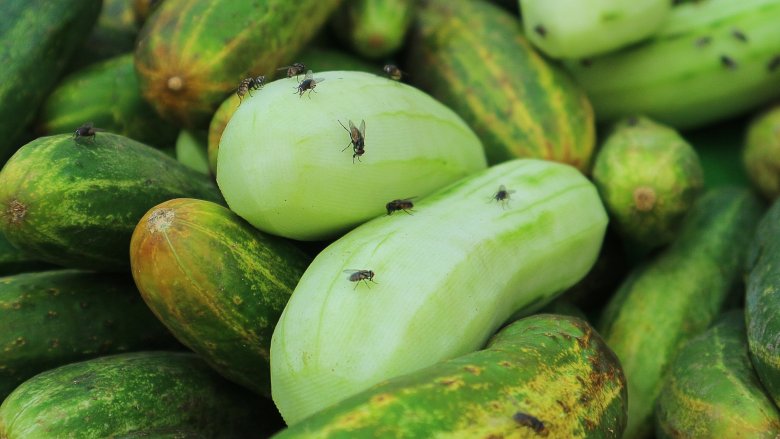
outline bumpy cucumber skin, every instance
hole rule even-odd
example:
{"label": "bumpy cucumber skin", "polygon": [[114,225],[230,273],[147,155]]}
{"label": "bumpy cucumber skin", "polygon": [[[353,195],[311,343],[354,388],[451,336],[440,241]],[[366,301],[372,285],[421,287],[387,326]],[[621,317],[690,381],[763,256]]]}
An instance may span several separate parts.
{"label": "bumpy cucumber skin", "polygon": [[765,392],[754,370],[749,357],[743,310],[739,309],[725,314],[707,331],[691,340],[679,353],[670,367],[659,396],[656,411],[656,435],[660,438],[728,438],[745,437],[770,439],[780,436],[780,414],[772,401]]}
{"label": "bumpy cucumber skin", "polygon": [[279,67],[288,62],[315,34],[338,5],[341,0],[264,0],[251,2],[228,0],[165,0],[146,22],[139,35],[135,53],[135,65],[139,75],[142,93],[159,114],[181,126],[189,128],[206,128],[212,114],[229,93],[234,92],[240,81],[247,76],[270,75]]}
{"label": "bumpy cucumber skin", "polygon": [[[482,347],[492,333],[517,312],[533,313],[583,277],[595,262],[608,219],[594,186],[575,168],[555,162],[517,158],[458,181],[417,201],[411,216],[400,212],[371,220],[338,239],[316,257],[299,282],[273,334],[271,349],[272,395],[282,415],[290,425],[323,408],[390,377],[414,371]],[[369,269],[375,273],[374,282],[352,283],[344,270]],[[491,198],[502,184],[514,194],[502,203]]]}
{"label": "bumpy cucumber skin", "polygon": [[94,139],[86,137],[74,140],[72,135],[56,135],[39,138],[21,148],[6,164],[0,173],[0,230],[13,245],[36,259],[68,267],[115,271],[128,270],[130,260],[128,252],[131,235],[139,219],[153,206],[169,199],[180,197],[192,197],[221,202],[222,198],[214,182],[207,176],[192,170],[156,149],[122,136],[100,132]]}
{"label": "bumpy cucumber skin", "polygon": [[[596,331],[581,319],[566,316],[539,314],[512,323],[495,335],[483,350],[438,363],[420,371],[392,378],[316,414],[279,433],[275,438],[407,437],[518,438],[619,438],[626,421],[626,383],[617,358]],[[542,424],[535,424],[521,414],[532,416]]]}
{"label": "bumpy cucumber skin", "polygon": [[130,249],[132,273],[144,299],[151,309],[179,340],[201,356],[222,375],[256,392],[270,396],[270,376],[269,355],[271,336],[275,325],[294,288],[309,263],[309,258],[290,242],[261,233],[226,208],[211,202],[192,199],[174,199],[154,207],[141,219],[133,235]]}
{"label": "bumpy cucumber skin", "polygon": [[762,194],[767,199],[774,200],[780,197],[780,104],[775,106],[757,115],[749,124],[743,152],[743,158],[744,166],[752,183]]}
{"label": "bumpy cucumber skin", "polygon": [[[381,66],[374,65],[347,53],[332,49],[327,49],[312,47],[306,47],[296,58],[315,71],[352,70],[377,73],[381,72]],[[228,122],[240,104],[240,100],[235,93],[229,96],[217,109],[210,122],[208,134],[208,155],[209,169],[212,174],[216,175],[219,144],[222,134]],[[282,77],[287,72],[277,72],[277,77]]]}
{"label": "bumpy cucumber skin", "polygon": [[571,58],[576,59],[594,56],[613,51],[640,41],[650,36],[661,26],[671,9],[672,4],[671,0],[636,0],[628,2],[620,0],[601,0],[584,2],[580,0],[520,0],[525,34],[532,43],[548,56],[555,58]]}
{"label": "bumpy cucumber skin", "polygon": [[643,114],[659,122],[678,128],[693,128],[736,115],[769,102],[780,96],[780,25],[780,2],[773,0],[748,0],[737,2],[729,0],[705,0],[676,6],[654,38],[626,50],[579,62],[567,63],[568,69],[587,92],[600,122],[608,122],[636,114]]}
{"label": "bumpy cucumber skin", "polygon": [[400,49],[414,16],[416,5],[420,0],[352,0],[345,3],[334,15],[332,23],[337,36],[357,53],[362,56],[372,59],[381,59],[392,55]]}
{"label": "bumpy cucumber skin", "polygon": [[593,171],[593,178],[608,211],[624,237],[633,243],[646,249],[667,245],[676,236],[682,219],[692,204],[703,191],[704,181],[702,166],[695,150],[673,129],[643,117],[632,117],[618,123],[597,153]]}
{"label": "bumpy cucumber skin", "polygon": [[141,95],[137,75],[133,66],[133,55],[128,53],[96,64],[79,71],[62,80],[43,105],[37,128],[43,135],[65,133],[72,134],[76,128],[87,122],[93,122],[94,126],[106,131],[126,136],[143,143],[160,147],[173,145],[178,131],[175,127],[163,121]]}
{"label": "bumpy cucumber skin", "polygon": [[780,407],[780,342],[780,314],[777,310],[780,303],[780,266],[777,261],[780,256],[780,202],[775,201],[757,228],[748,257],[748,275],[746,280],[745,312],[747,328],[747,335],[752,361],[761,381],[776,404]]}
{"label": "bumpy cucumber skin", "polygon": [[4,348],[0,358],[0,401],[22,382],[40,372],[65,364],[107,354],[136,350],[181,347],[163,325],[153,315],[140,297],[131,277],[124,275],[109,275],[76,270],[59,269],[43,272],[19,274],[0,278],[0,345]]}
{"label": "bumpy cucumber skin", "polygon": [[620,359],[628,381],[629,391],[629,415],[625,438],[643,437],[651,432],[654,405],[661,386],[661,379],[674,355],[686,341],[705,330],[716,317],[727,299],[728,294],[740,279],[748,246],[763,211],[763,206],[755,195],[746,189],[719,188],[708,191],[698,199],[685,219],[678,237],[662,254],[637,268],[629,275],[605,309],[599,331]]}
{"label": "bumpy cucumber skin", "polygon": [[18,146],[17,142],[23,131],[32,121],[38,108],[56,83],[72,54],[85,39],[97,19],[102,4],[101,0],[52,1],[48,0],[5,0],[0,18],[0,58],[2,65],[0,72],[0,155],[0,164]]}
{"label": "bumpy cucumber skin", "polygon": [[570,164],[588,173],[595,144],[595,125],[593,111],[587,96],[564,71],[538,54],[525,38],[516,17],[494,5],[481,1],[457,0],[429,0],[419,7],[416,22],[413,27],[407,66],[412,81],[454,110],[473,128],[484,144],[489,163],[493,164],[517,157],[541,158]]}
{"label": "bumpy cucumber skin", "polygon": [[262,418],[263,401],[250,392],[223,379],[195,354],[160,351],[148,351],[107,356],[59,367],[37,375],[19,386],[0,406],[0,439],[69,438],[100,438],[130,436],[134,433],[170,429],[192,429],[207,437],[222,438],[250,437],[268,430],[263,425],[272,422]]}

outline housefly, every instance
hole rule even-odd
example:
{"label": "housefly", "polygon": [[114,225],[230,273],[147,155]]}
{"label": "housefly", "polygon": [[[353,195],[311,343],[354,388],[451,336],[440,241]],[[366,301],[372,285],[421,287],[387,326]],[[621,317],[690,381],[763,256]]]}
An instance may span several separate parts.
{"label": "housefly", "polygon": [[342,152],[351,146],[353,147],[353,164],[356,157],[360,160],[360,156],[364,155],[365,139],[365,121],[361,120],[360,128],[358,129],[351,120],[348,120],[349,128],[348,130],[339,120],[340,125],[350,134],[350,142],[342,151]]}
{"label": "housefly", "polygon": [[509,200],[511,194],[515,193],[515,190],[507,190],[504,185],[500,185],[498,191],[493,195],[491,199],[501,203],[504,207]]}
{"label": "housefly", "polygon": [[310,99],[310,94],[315,88],[317,83],[324,81],[324,78],[313,78],[313,72],[310,70],[308,70],[305,76],[303,81],[301,81],[297,87],[297,92],[300,98],[308,89],[309,91],[309,97]]}
{"label": "housefly", "polygon": [[387,64],[383,67],[383,71],[387,74],[389,78],[396,81],[400,81],[405,73],[399,69],[395,64]]}
{"label": "housefly", "polygon": [[390,215],[394,212],[399,211],[403,211],[411,215],[410,211],[413,210],[414,205],[412,201],[415,197],[404,199],[397,199],[390,202],[386,204],[387,215]]}
{"label": "housefly", "polygon": [[290,78],[294,76],[297,78],[298,76],[306,71],[306,66],[302,63],[297,62],[287,66],[277,69],[278,71],[286,70],[287,78]]}
{"label": "housefly", "polygon": [[93,142],[96,137],[96,133],[100,129],[95,128],[92,122],[87,122],[82,125],[75,130],[73,138],[77,141],[81,137],[91,137]]}
{"label": "housefly", "polygon": [[345,273],[349,273],[348,280],[351,282],[355,282],[355,287],[352,289],[355,289],[362,280],[370,289],[369,281],[375,283],[374,278],[375,274],[372,270],[358,269],[349,269],[344,271]]}
{"label": "housefly", "polygon": [[265,76],[261,75],[259,76],[246,78],[242,80],[238,88],[236,93],[241,101],[248,92],[251,97],[251,90],[257,90],[263,87],[265,83]]}

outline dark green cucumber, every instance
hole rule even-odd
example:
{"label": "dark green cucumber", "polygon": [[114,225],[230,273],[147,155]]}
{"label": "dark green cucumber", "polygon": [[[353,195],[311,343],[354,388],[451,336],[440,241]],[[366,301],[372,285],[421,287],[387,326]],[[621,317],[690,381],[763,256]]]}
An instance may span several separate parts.
{"label": "dark green cucumber", "polygon": [[391,56],[400,49],[413,19],[418,0],[353,0],[344,3],[334,15],[332,23],[335,34],[358,54],[371,59],[381,59]]}
{"label": "dark green cucumber", "polygon": [[746,138],[744,142],[743,153],[744,168],[752,183],[762,194],[767,199],[774,200],[780,197],[780,103],[757,115],[749,123]]}
{"label": "dark green cucumber", "polygon": [[112,353],[146,349],[175,348],[180,346],[175,339],[150,311],[141,298],[131,277],[126,275],[111,275],[75,270],[59,269],[44,272],[28,273],[0,278],[0,346],[4,347],[0,355],[0,401],[23,381],[40,372],[69,363]]}
{"label": "dark green cucumber", "polygon": [[662,378],[675,354],[686,341],[704,331],[718,315],[731,290],[740,281],[747,248],[764,208],[755,195],[746,189],[719,188],[711,190],[698,199],[684,220],[678,237],[668,248],[651,260],[631,272],[605,309],[600,330],[609,345],[619,357],[628,381],[629,393],[629,414],[626,438],[643,437],[651,432],[654,405],[660,390]]}
{"label": "dark green cucumber", "polygon": [[514,322],[497,333],[483,350],[438,363],[422,370],[385,381],[305,419],[278,434],[275,438],[341,438],[398,437],[421,438],[444,437],[473,438],[536,437],[571,438],[619,438],[626,422],[626,383],[617,358],[596,331],[580,318],[541,314]]}
{"label": "dark green cucumber", "polygon": [[611,217],[616,223],[623,238],[640,248],[650,249],[666,245],[673,240],[679,229],[682,218],[702,191],[704,178],[701,163],[694,148],[674,129],[644,117],[632,117],[618,122],[597,153],[593,171],[593,178]]}
{"label": "dark green cucumber", "polygon": [[211,116],[221,102],[238,87],[240,81],[248,76],[264,75],[269,76],[286,63],[311,39],[338,5],[341,0],[300,0],[293,2],[286,0],[237,1],[231,0],[165,0],[149,18],[140,32],[135,53],[135,65],[139,75],[142,93],[161,115],[185,128],[206,128]]}
{"label": "dark green cucumber", "polygon": [[538,54],[525,37],[517,17],[485,1],[455,0],[428,0],[421,5],[411,35],[409,58],[406,64],[412,81],[458,113],[474,130],[483,142],[489,162],[493,164],[517,157],[541,158],[570,164],[585,172],[589,172],[595,141],[594,115],[587,96],[564,71]]}
{"label": "dark green cucumber", "polygon": [[38,131],[44,134],[72,133],[85,122],[91,122],[100,129],[129,137],[140,142],[159,147],[173,146],[178,129],[162,120],[141,95],[137,76],[133,66],[133,54],[125,54],[99,63],[76,72],[61,81],[57,87],[44,103],[37,124]]}
{"label": "dark green cucumber", "polygon": [[752,243],[748,259],[746,285],[745,311],[748,339],[752,361],[763,384],[776,404],[780,406],[780,336],[780,267],[778,263],[780,257],[780,202],[775,201],[759,225]]}
{"label": "dark green cucumber", "polygon": [[74,438],[84,439],[116,437],[165,437],[167,431],[194,431],[208,438],[229,438],[262,437],[272,432],[278,425],[278,416],[265,400],[223,379],[195,354],[159,351],[117,354],[62,366],[37,375],[21,385],[7,397],[0,408],[0,439]]}
{"label": "dark green cucumber", "polygon": [[221,202],[221,196],[215,184],[209,177],[192,170],[156,149],[122,136],[100,132],[93,138],[85,137],[74,139],[72,135],[56,135],[37,139],[21,148],[0,171],[0,230],[13,245],[37,259],[69,267],[106,270],[126,270],[129,266],[129,243],[134,228],[146,211],[160,202],[179,197],[192,197]]}
{"label": "dark green cucumber", "polygon": [[132,0],[103,0],[103,5],[93,30],[70,63],[69,68],[75,70],[87,65],[133,51],[135,41],[140,29],[133,9]]}
{"label": "dark green cucumber", "polygon": [[725,314],[708,330],[685,345],[671,365],[659,396],[656,411],[656,436],[660,438],[732,438],[745,437],[770,439],[780,437],[780,413],[761,385],[749,357],[743,309],[738,309]]}
{"label": "dark green cucumber", "polygon": [[0,115],[0,164],[15,149],[20,145],[17,140],[32,121],[38,108],[48,94],[52,90],[74,51],[86,38],[97,19],[102,0],[51,1],[47,0],[3,0],[0,19]]}
{"label": "dark green cucumber", "polygon": [[738,118],[711,125],[694,130],[684,132],[685,139],[694,147],[700,160],[704,174],[704,185],[706,189],[722,186],[735,186],[750,187],[750,181],[742,161],[742,151],[734,146],[743,143],[745,127],[748,122],[745,118]]}
{"label": "dark green cucumber", "polygon": [[31,271],[46,270],[54,267],[53,265],[39,261],[25,254],[15,247],[11,245],[2,233],[0,233],[0,276],[4,276],[14,274]]}
{"label": "dark green cucumber", "polygon": [[222,375],[256,392],[270,396],[269,350],[272,332],[292,292],[309,263],[309,258],[289,241],[261,233],[225,207],[206,201],[191,199],[174,199],[154,207],[141,219],[133,235],[130,251],[133,276],[148,306],[179,340],[197,353]]}

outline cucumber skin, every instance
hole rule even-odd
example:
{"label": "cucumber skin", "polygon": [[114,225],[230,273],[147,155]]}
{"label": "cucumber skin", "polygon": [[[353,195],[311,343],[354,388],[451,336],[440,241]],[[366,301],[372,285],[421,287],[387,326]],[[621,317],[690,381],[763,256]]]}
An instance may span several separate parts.
{"label": "cucumber skin", "polygon": [[[354,229],[320,253],[305,272],[273,333],[271,352],[271,376],[274,401],[289,425],[312,413],[390,377],[417,370],[443,360],[468,353],[484,345],[491,334],[516,313],[536,311],[583,277],[595,262],[607,224],[607,215],[592,183],[572,166],[534,159],[516,159],[462,179],[415,202],[414,215],[384,215]],[[356,268],[374,270],[377,284],[355,285],[343,271]],[[518,192],[504,205],[490,199],[501,184]]]}
{"label": "cucumber skin", "polygon": [[56,268],[56,266],[44,262],[38,261],[30,257],[11,245],[2,233],[0,233],[0,276],[4,276],[33,271],[41,271],[49,269]]}
{"label": "cucumber skin", "polygon": [[[626,383],[618,360],[596,331],[581,319],[566,316],[539,314],[509,324],[493,337],[485,349],[436,364],[419,371],[390,379],[314,415],[279,433],[274,438],[404,437],[522,437],[619,438],[626,422]],[[528,413],[544,423],[543,430],[538,434],[532,429],[513,420],[515,413]]]}
{"label": "cucumber skin", "polygon": [[780,436],[780,414],[771,399],[765,392],[750,362],[743,309],[737,309],[724,314],[710,329],[691,340],[679,353],[666,376],[656,409],[656,436],[660,438],[719,438],[736,437],[773,438]]}
{"label": "cucumber skin", "polygon": [[122,135],[143,143],[161,148],[173,145],[178,133],[177,129],[161,119],[144,99],[141,94],[137,75],[134,69],[133,54],[127,53],[106,60],[77,71],[62,80],[44,102],[37,124],[37,130],[43,135],[67,133],[72,134],[77,127],[86,122],[93,122],[95,127],[116,134]]}
{"label": "cucumber skin", "polygon": [[18,387],[0,406],[0,439],[69,438],[105,438],[158,430],[195,430],[207,437],[218,438],[250,437],[266,430],[258,413],[263,413],[263,401],[249,392],[223,379],[194,354],[162,351],[148,351],[107,356],[67,365],[38,374]]}
{"label": "cucumber skin", "polygon": [[777,262],[780,252],[780,202],[775,201],[761,221],[752,242],[748,257],[746,282],[745,313],[747,328],[747,334],[752,362],[761,381],[776,405],[780,405],[780,346],[780,315],[777,310],[780,303],[780,267]]}
{"label": "cucumber skin", "polygon": [[[135,61],[143,95],[160,115],[181,127],[206,129],[213,113],[229,94],[234,92],[243,78],[250,76],[265,75],[269,76],[286,63],[312,38],[339,4],[341,0],[301,0],[293,2],[286,0],[235,1],[231,0],[167,0],[159,5],[143,26],[136,44]],[[181,87],[172,87],[172,78],[178,78]]]}
{"label": "cucumber skin", "polygon": [[744,147],[742,153],[743,166],[750,181],[767,200],[773,201],[780,197],[780,105],[775,105],[752,117],[748,124]]}
{"label": "cucumber skin", "polygon": [[[625,438],[643,437],[651,432],[651,418],[663,375],[674,355],[687,340],[705,330],[718,315],[729,294],[740,278],[748,245],[764,208],[756,196],[746,189],[719,188],[708,191],[698,199],[685,219],[677,239],[658,256],[633,270],[604,310],[599,331],[620,359],[628,381],[629,391],[629,417]],[[674,285],[674,296],[668,293]]]}
{"label": "cucumber skin", "polygon": [[352,0],[344,3],[340,9],[333,15],[332,24],[336,36],[358,54],[363,57],[371,59],[384,59],[390,57],[398,51],[402,46],[415,14],[418,0]]}
{"label": "cucumber skin", "polygon": [[413,82],[459,114],[483,141],[489,163],[493,164],[514,158],[539,158],[567,163],[589,174],[596,140],[594,114],[588,98],[583,91],[561,68],[542,57],[525,38],[517,18],[496,6],[483,1],[457,0],[429,0],[419,7],[416,22],[412,29],[409,54],[406,64]]}
{"label": "cucumber skin", "polygon": [[33,120],[40,105],[55,85],[77,47],[85,40],[96,21],[102,4],[101,0],[52,1],[48,0],[4,0],[2,13],[0,17],[0,58],[2,65],[0,72],[0,155],[0,164],[18,146],[17,142],[23,131]]}
{"label": "cucumber skin", "polygon": [[131,276],[102,274],[77,270],[58,269],[44,272],[36,272],[0,277],[0,346],[5,347],[0,357],[0,400],[4,399],[20,383],[38,373],[69,363],[108,354],[135,350],[180,348],[179,344],[143,303]]}
{"label": "cucumber skin", "polygon": [[259,232],[225,207],[207,201],[191,199],[175,199],[157,205],[144,215],[136,228],[131,241],[130,251],[133,276],[144,300],[155,314],[181,342],[197,353],[222,375],[258,393],[270,396],[270,376],[269,355],[271,335],[282,311],[309,262],[309,258],[289,241]]}
{"label": "cucumber skin", "polygon": [[214,182],[208,177],[188,168],[156,149],[121,136],[100,132],[96,137],[74,140],[72,135],[54,135],[37,139],[20,148],[0,172],[0,230],[15,247],[40,260],[68,267],[124,272],[129,266],[129,242],[136,224],[147,210],[165,200],[180,197],[198,197],[214,201],[222,201],[221,195]]}

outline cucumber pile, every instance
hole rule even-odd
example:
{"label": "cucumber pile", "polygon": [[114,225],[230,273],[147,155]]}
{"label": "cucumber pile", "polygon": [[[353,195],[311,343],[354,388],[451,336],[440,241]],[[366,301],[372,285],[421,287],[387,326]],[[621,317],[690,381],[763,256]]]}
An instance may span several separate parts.
{"label": "cucumber pile", "polygon": [[5,0],[0,15],[0,372],[0,439],[93,438],[776,438],[780,431],[780,0],[63,0]]}

